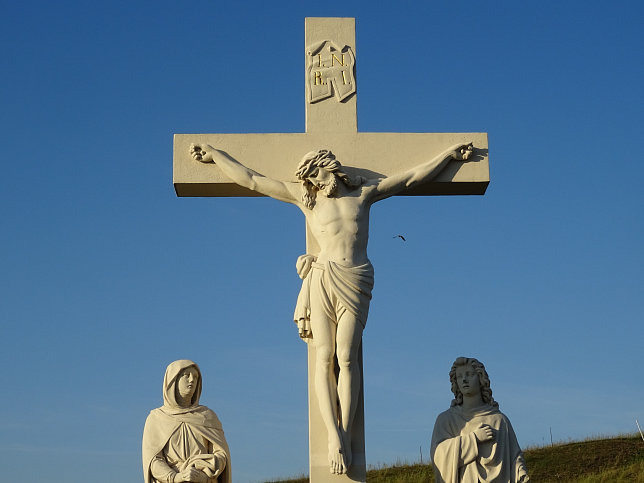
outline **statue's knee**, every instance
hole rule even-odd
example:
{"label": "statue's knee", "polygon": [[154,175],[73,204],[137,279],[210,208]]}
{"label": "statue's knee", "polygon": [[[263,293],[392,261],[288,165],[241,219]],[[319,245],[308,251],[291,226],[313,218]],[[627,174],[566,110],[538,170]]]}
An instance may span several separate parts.
{"label": "statue's knee", "polygon": [[352,356],[351,351],[343,351],[338,353],[338,363],[341,369],[350,369],[354,366],[356,362],[356,358]]}
{"label": "statue's knee", "polygon": [[333,360],[334,353],[332,350],[328,349],[321,348],[317,348],[316,358],[318,364],[324,365],[328,366]]}

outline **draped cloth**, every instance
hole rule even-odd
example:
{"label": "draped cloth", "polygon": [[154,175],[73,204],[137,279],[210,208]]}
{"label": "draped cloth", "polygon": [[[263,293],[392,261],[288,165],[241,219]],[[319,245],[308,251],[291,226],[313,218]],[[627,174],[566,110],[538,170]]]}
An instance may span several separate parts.
{"label": "draped cloth", "polygon": [[[486,405],[471,409],[465,409],[460,405],[452,407],[438,416],[433,431],[431,446],[431,456],[434,466],[436,483],[521,483],[529,481],[522,452],[517,441],[516,436],[508,418],[495,407]],[[495,440],[478,444],[473,433],[483,424],[487,424],[496,430]]]}
{"label": "draped cloth", "polygon": [[374,270],[370,262],[354,267],[346,266],[330,261],[323,263],[311,262],[311,268],[305,276],[297,301],[293,319],[300,329],[304,326],[309,327],[311,311],[311,300],[316,298],[317,304],[322,306],[326,316],[332,321],[336,323],[343,313],[347,310],[357,317],[364,329],[366,324],[371,297],[371,293],[374,283]]}
{"label": "draped cloth", "polygon": [[[202,385],[200,369],[193,361],[181,360],[170,364],[166,370],[163,389],[164,405],[151,411],[145,423],[142,445],[143,470],[145,483],[165,483],[172,480],[174,474],[192,466],[204,472],[209,478],[209,483],[231,483],[231,474],[230,453],[220,421],[213,411],[199,404]],[[178,377],[182,370],[192,366],[196,367],[199,374],[196,390],[189,407],[182,407],[177,403],[175,390]]]}

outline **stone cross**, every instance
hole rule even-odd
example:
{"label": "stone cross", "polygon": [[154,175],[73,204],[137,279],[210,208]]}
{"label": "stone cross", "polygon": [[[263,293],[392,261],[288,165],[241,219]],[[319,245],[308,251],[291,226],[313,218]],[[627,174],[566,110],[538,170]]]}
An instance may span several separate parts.
{"label": "stone cross", "polygon": [[[330,227],[347,233],[354,224],[359,238],[364,237],[364,246],[353,246],[347,252],[349,257],[362,251],[366,259],[366,236],[369,204],[394,194],[422,195],[483,194],[489,182],[487,151],[487,135],[483,133],[363,133],[357,131],[355,66],[356,62],[355,21],[351,18],[307,18],[305,27],[306,133],[236,134],[177,134],[174,138],[174,186],[178,196],[260,196],[264,194],[296,204],[305,212],[307,223],[307,257],[298,261],[298,272],[305,281],[333,268],[328,265],[329,253],[339,254],[334,258],[347,259],[329,235]],[[313,343],[308,343],[309,383],[309,427],[310,479],[314,482],[366,481],[366,462],[364,448],[364,429],[361,328],[356,320],[364,326],[371,291],[369,286],[364,318],[348,316],[361,333],[353,344],[357,349],[358,391],[352,402],[351,417],[341,407],[341,384],[339,379],[337,407],[323,409],[320,382],[316,385],[313,377],[320,366],[320,342],[313,327]],[[324,158],[323,163],[339,159],[347,179],[366,181],[340,183],[342,188],[330,187],[322,168],[301,168],[295,177],[296,165],[304,155],[307,163],[313,159]],[[332,410],[342,433],[342,419],[351,420],[349,434],[342,436],[339,460],[333,462],[328,417]],[[299,200],[302,184],[313,194],[313,208]],[[336,379],[339,373],[340,343],[338,338],[338,354],[332,354]],[[322,214],[338,218],[334,226],[332,220],[319,221]],[[327,265],[315,262],[321,253]],[[368,200],[361,205],[350,200],[364,199]],[[466,147],[471,143],[474,151],[453,147]],[[299,331],[306,336],[308,327]],[[346,466],[341,458],[350,459]],[[410,173],[406,178],[398,173]],[[347,211],[354,210],[346,219]]]}

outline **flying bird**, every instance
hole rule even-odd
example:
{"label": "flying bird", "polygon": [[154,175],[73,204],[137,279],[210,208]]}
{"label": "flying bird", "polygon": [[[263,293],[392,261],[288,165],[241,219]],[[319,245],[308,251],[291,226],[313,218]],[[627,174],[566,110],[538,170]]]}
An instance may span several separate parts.
{"label": "flying bird", "polygon": [[400,235],[396,235],[392,238],[400,238],[404,241],[406,241],[405,237],[399,234]]}

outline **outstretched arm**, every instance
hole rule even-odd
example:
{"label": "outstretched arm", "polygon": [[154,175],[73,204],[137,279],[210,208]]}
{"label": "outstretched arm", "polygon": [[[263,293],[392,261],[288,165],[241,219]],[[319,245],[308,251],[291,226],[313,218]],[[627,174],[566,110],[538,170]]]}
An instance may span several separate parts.
{"label": "outstretched arm", "polygon": [[191,144],[190,149],[191,156],[196,160],[205,163],[216,163],[226,175],[239,185],[273,198],[283,201],[297,204],[297,198],[295,194],[295,189],[289,189],[289,185],[297,185],[297,183],[291,183],[275,180],[267,177],[241,164],[220,151],[207,144]]}
{"label": "outstretched arm", "polygon": [[431,160],[402,173],[390,176],[381,180],[377,185],[375,197],[377,201],[394,195],[405,189],[409,188],[421,183],[429,181],[438,175],[445,166],[453,159],[461,161],[466,161],[471,155],[473,150],[473,146],[470,142],[469,144],[458,144],[451,147]]}

